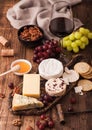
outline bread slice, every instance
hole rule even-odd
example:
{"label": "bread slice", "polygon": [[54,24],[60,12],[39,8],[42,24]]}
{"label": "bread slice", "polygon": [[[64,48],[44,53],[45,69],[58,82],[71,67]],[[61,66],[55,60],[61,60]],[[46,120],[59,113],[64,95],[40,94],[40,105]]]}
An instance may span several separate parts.
{"label": "bread slice", "polygon": [[24,96],[19,94],[14,94],[13,100],[12,103],[12,109],[13,111],[20,110],[25,110],[33,108],[37,108],[45,106],[43,104],[43,103],[35,98],[31,97]]}

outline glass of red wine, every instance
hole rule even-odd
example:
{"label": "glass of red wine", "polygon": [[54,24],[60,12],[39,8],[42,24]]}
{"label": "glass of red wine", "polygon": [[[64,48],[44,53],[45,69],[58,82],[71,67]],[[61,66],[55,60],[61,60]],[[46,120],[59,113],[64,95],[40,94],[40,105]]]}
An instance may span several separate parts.
{"label": "glass of red wine", "polygon": [[49,27],[51,33],[58,37],[60,37],[60,38],[65,36],[68,35],[73,32],[74,28],[74,23],[72,11],[70,3],[65,0],[66,1],[62,0],[64,1],[59,1],[54,3],[52,9],[51,17]]}

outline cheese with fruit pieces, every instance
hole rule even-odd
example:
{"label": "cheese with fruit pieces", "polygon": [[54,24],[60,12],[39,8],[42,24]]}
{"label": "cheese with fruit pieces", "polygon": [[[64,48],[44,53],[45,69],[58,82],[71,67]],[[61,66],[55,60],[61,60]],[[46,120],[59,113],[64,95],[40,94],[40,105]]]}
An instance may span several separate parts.
{"label": "cheese with fruit pieces", "polygon": [[12,103],[12,109],[13,111],[20,110],[25,110],[33,108],[39,108],[44,106],[43,103],[35,98],[25,96],[18,94],[14,94],[13,100]]}
{"label": "cheese with fruit pieces", "polygon": [[22,92],[24,96],[28,96],[36,98],[39,98],[40,96],[40,75],[38,74],[24,74],[23,79],[23,92]]}
{"label": "cheese with fruit pieces", "polygon": [[53,79],[49,79],[45,84],[45,90],[47,94],[48,92],[48,95],[53,96],[61,96],[65,94],[66,90],[66,84],[62,78],[51,78]]}

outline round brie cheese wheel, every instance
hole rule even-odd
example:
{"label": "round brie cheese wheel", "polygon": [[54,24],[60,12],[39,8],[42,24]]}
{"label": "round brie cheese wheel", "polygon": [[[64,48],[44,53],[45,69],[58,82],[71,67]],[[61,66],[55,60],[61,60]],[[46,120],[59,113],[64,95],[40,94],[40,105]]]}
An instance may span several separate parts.
{"label": "round brie cheese wheel", "polygon": [[63,65],[59,60],[52,58],[48,58],[50,59],[46,59],[41,62],[38,67],[38,70],[41,77],[47,80],[53,78],[60,78],[58,77],[62,76],[63,72]]}
{"label": "round brie cheese wheel", "polygon": [[53,79],[49,79],[45,84],[45,90],[47,94],[48,92],[48,95],[53,96],[61,96],[65,94],[66,90],[66,85],[63,79],[61,78],[51,78]]}

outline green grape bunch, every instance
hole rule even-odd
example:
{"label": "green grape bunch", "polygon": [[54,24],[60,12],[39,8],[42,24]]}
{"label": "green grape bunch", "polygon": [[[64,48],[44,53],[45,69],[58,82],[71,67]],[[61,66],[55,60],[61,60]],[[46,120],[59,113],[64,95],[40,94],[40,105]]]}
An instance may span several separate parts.
{"label": "green grape bunch", "polygon": [[73,51],[74,53],[78,53],[80,49],[85,49],[85,47],[89,44],[89,40],[92,39],[92,33],[89,29],[82,27],[81,26],[78,30],[65,37],[62,39],[60,39],[60,43],[62,47],[67,49],[67,51]]}

